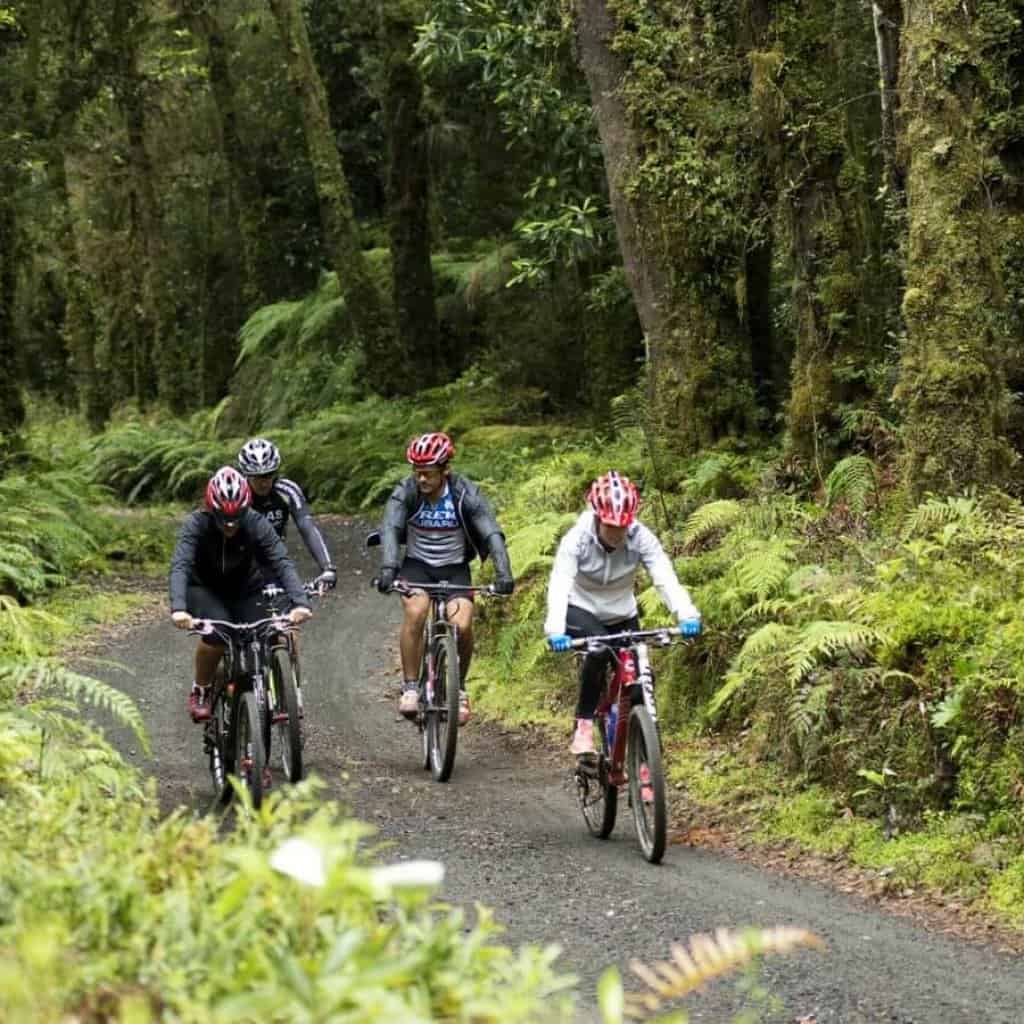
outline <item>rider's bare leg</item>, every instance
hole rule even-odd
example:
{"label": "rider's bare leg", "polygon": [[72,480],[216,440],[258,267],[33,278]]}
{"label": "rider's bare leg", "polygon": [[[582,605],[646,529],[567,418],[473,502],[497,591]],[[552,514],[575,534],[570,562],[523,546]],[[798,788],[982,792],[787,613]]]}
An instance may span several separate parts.
{"label": "rider's bare leg", "polygon": [[419,592],[407,597],[403,596],[404,617],[400,633],[400,648],[403,676],[406,681],[418,679],[423,646],[423,628],[429,608],[429,598],[425,593]]}
{"label": "rider's bare leg", "polygon": [[449,618],[458,628],[458,641],[461,683],[462,688],[465,688],[465,681],[468,676],[468,672],[474,649],[473,628],[474,604],[467,599],[460,598],[448,602],[447,610]]}
{"label": "rider's bare leg", "polygon": [[208,687],[212,682],[213,676],[224,651],[222,646],[207,643],[201,639],[196,647],[195,660],[195,682],[202,687]]}

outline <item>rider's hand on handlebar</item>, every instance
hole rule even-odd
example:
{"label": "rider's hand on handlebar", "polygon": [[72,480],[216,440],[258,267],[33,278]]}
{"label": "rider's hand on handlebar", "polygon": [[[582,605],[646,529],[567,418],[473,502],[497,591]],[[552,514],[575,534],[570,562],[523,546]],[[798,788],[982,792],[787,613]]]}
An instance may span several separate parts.
{"label": "rider's hand on handlebar", "polygon": [[688,617],[680,620],[678,624],[678,630],[681,635],[688,637],[694,637],[700,635],[702,628],[702,619],[697,615],[696,617]]}
{"label": "rider's hand on handlebar", "polygon": [[299,625],[311,618],[313,613],[309,608],[301,606],[296,606],[289,611],[287,618],[294,625]]}
{"label": "rider's hand on handlebar", "polygon": [[566,651],[570,649],[572,641],[571,637],[565,634],[552,634],[547,636],[547,642],[550,650],[558,652]]}
{"label": "rider's hand on handlebar", "polygon": [[501,595],[512,595],[514,588],[514,578],[510,575],[501,575],[496,578],[494,585],[494,592]]}
{"label": "rider's hand on handlebar", "polygon": [[188,612],[179,610],[171,613],[172,621],[176,628],[184,630],[192,629],[194,625],[194,619]]}
{"label": "rider's hand on handlebar", "polygon": [[333,567],[328,567],[313,580],[313,583],[319,591],[334,590],[337,580],[337,570]]}
{"label": "rider's hand on handlebar", "polygon": [[382,566],[377,578],[377,588],[382,593],[388,593],[393,587],[397,574],[397,568],[393,566]]}

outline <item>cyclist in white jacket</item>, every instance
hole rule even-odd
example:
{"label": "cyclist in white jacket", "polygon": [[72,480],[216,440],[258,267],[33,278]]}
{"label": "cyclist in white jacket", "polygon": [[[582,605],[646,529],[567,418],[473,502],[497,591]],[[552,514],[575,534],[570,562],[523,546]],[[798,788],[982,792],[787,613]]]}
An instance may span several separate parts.
{"label": "cyclist in white jacket", "polygon": [[[692,636],[700,633],[701,617],[685,588],[680,584],[672,564],[657,537],[635,518],[639,504],[639,491],[630,480],[613,470],[593,482],[587,496],[588,507],[560,542],[549,583],[547,613],[544,629],[551,650],[568,650],[572,638],[639,629],[638,612],[633,582],[638,568],[642,563],[665,604],[678,620],[681,633]],[[575,731],[570,749],[577,757],[594,754],[593,718],[603,688],[609,655],[605,653],[588,655],[582,665]]]}

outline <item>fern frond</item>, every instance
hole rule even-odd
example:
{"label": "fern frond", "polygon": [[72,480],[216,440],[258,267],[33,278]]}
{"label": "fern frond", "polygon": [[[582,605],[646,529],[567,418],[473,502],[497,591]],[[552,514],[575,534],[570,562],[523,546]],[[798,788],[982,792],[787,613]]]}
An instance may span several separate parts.
{"label": "fern frond", "polygon": [[9,684],[18,692],[27,691],[29,695],[52,693],[61,694],[79,703],[85,702],[108,712],[116,721],[130,729],[146,753],[150,753],[150,745],[143,718],[135,702],[123,692],[102,681],[76,673],[56,663],[41,658],[24,662],[0,662],[0,684]]}
{"label": "fern frond", "polygon": [[682,538],[684,545],[691,546],[715,531],[728,528],[735,524],[743,515],[744,507],[738,500],[724,499],[706,503],[695,511],[686,521]]}
{"label": "fern frond", "polygon": [[990,518],[988,512],[980,506],[976,499],[964,497],[949,497],[944,499],[930,498],[909,513],[904,520],[903,529],[904,536],[925,535],[953,522],[957,522],[970,529],[983,529],[990,525]]}
{"label": "fern frond", "polygon": [[885,639],[883,634],[872,627],[857,622],[820,620],[808,623],[801,628],[799,641],[787,654],[787,676],[791,685],[795,687],[824,659],[831,659],[843,653],[862,654]]}
{"label": "fern frond", "polygon": [[857,454],[846,457],[834,466],[825,483],[825,496],[826,506],[832,508],[841,500],[855,513],[860,514],[865,511],[869,497],[877,494],[877,472],[874,462],[866,456]]}
{"label": "fern frond", "polygon": [[691,937],[688,948],[680,943],[672,945],[672,960],[655,963],[652,968],[635,959],[630,961],[630,969],[647,987],[645,991],[626,995],[626,1012],[629,1017],[641,1018],[659,1011],[664,1003],[685,997],[710,981],[729,973],[759,956],[769,953],[787,953],[799,947],[825,949],[824,940],[808,930],[791,927],[779,927],[767,929],[751,929],[738,932],[720,928],[713,936],[700,934]]}

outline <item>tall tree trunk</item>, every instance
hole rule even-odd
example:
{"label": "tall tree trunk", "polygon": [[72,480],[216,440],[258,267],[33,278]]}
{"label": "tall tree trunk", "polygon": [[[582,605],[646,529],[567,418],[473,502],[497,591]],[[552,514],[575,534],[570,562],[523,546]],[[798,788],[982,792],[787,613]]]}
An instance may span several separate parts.
{"label": "tall tree trunk", "polygon": [[269,302],[274,290],[272,282],[266,279],[260,255],[263,248],[265,199],[249,151],[239,134],[235,83],[231,72],[229,30],[225,27],[224,0],[178,0],[176,5],[184,22],[199,41],[205,44],[211,96],[216,107],[221,148],[230,178],[229,215],[238,230],[239,255],[242,273],[242,321],[257,308]]}
{"label": "tall tree trunk", "polygon": [[903,175],[897,158],[897,119],[899,107],[899,66],[901,25],[903,14],[901,0],[871,0],[872,18],[879,72],[879,89],[881,120],[881,134],[880,141],[885,171],[886,184],[891,191],[903,193]]}
{"label": "tall tree trunk", "polygon": [[412,62],[412,50],[415,39],[415,20],[401,16],[407,11],[403,6],[392,15],[384,14],[384,49],[387,60],[384,108],[389,160],[387,184],[393,296],[399,349],[405,354],[406,370],[398,378],[407,381],[411,389],[435,383],[444,370],[431,261],[430,200],[430,167],[425,125],[421,111],[423,87],[419,72]]}
{"label": "tall tree trunk", "polygon": [[1011,120],[1022,116],[1017,62],[1022,43],[1019,19],[991,17],[980,8],[936,0],[907,0],[900,81],[905,131],[901,141],[907,176],[909,236],[906,288],[903,301],[906,335],[897,395],[905,413],[905,478],[911,494],[956,492],[970,486],[1004,481],[1011,456],[1004,437],[1009,398],[1005,384],[1005,356],[1015,343],[1004,275],[1024,241],[1020,191],[1011,165],[1004,171],[1003,150],[1016,161],[1015,134],[1003,134],[991,113],[997,104]]}
{"label": "tall tree trunk", "polygon": [[391,325],[361,248],[359,230],[352,206],[351,194],[331,126],[326,93],[314,60],[299,0],[268,0],[284,43],[290,78],[299,98],[306,142],[316,184],[325,243],[350,320],[358,334],[365,360],[365,374],[372,387],[383,393],[393,392],[401,381],[397,380],[393,368],[395,353]]}
{"label": "tall tree trunk", "polygon": [[25,420],[25,411],[20,392],[20,375],[17,371],[18,363],[18,349],[15,336],[13,311],[16,285],[15,246],[16,223],[11,194],[5,186],[0,197],[0,364],[6,368],[4,373],[0,375],[0,435],[9,435],[18,431]]}
{"label": "tall tree trunk", "polygon": [[591,91],[608,179],[610,200],[625,268],[645,336],[650,411],[657,433],[675,449],[692,451],[747,428],[753,420],[753,390],[749,340],[741,324],[735,298],[724,289],[709,288],[705,256],[687,237],[686,228],[651,201],[642,201],[631,187],[641,162],[642,138],[620,93],[628,67],[612,46],[619,28],[607,0],[574,0],[575,26],[580,60]]}

